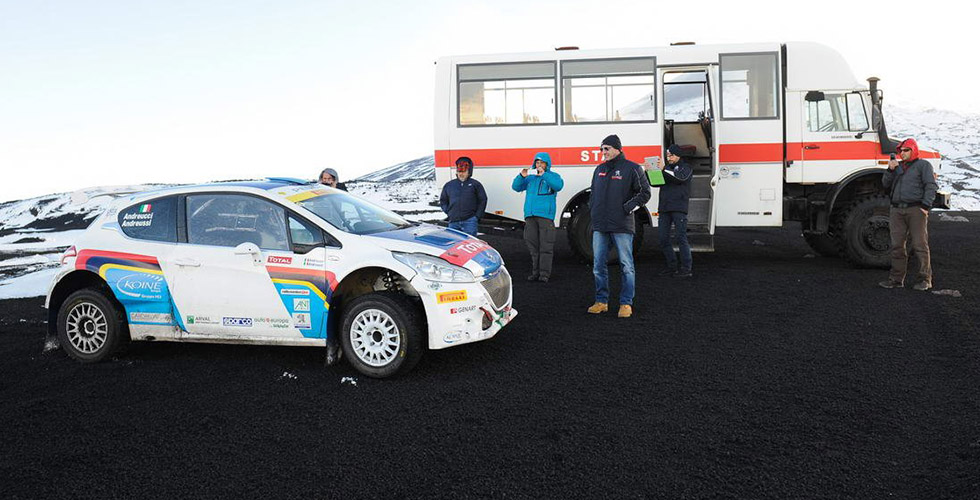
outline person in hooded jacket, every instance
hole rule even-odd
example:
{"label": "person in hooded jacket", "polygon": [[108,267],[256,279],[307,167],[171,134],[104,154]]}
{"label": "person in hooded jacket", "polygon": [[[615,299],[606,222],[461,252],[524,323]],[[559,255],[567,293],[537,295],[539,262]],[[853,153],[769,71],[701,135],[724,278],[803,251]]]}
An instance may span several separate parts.
{"label": "person in hooded jacket", "polygon": [[904,286],[908,262],[907,243],[909,239],[918,261],[915,283],[912,288],[923,292],[932,288],[932,275],[930,251],[928,241],[928,214],[936,195],[937,189],[936,177],[931,163],[919,157],[919,150],[915,140],[910,138],[901,142],[897,147],[901,160],[891,159],[882,178],[882,185],[889,194],[891,205],[889,216],[892,264],[888,279],[878,284],[885,288],[900,288]]}
{"label": "person in hooded jacket", "polygon": [[[657,167],[663,171],[664,185],[660,186],[658,206],[658,227],[659,243],[666,260],[665,268],[660,272],[661,276],[673,276],[683,278],[692,277],[692,257],[691,250],[687,237],[687,219],[691,184],[693,171],[680,155],[682,149],[675,144],[668,147],[666,154],[666,164],[663,158],[659,159]],[[677,258],[674,252],[670,237],[670,232],[672,224],[675,229],[680,255],[680,269],[677,268]]]}
{"label": "person in hooded jacket", "polygon": [[525,222],[524,238],[530,252],[532,261],[532,271],[526,280],[548,282],[552,273],[553,252],[556,230],[554,222],[556,211],[556,194],[563,188],[564,182],[559,174],[551,171],[551,158],[547,152],[536,153],[531,169],[525,167],[514,179],[512,185],[514,191],[525,192],[524,212]]}
{"label": "person in hooded jacket", "polygon": [[319,179],[319,183],[338,189],[345,191],[349,190],[344,183],[339,182],[339,177],[337,171],[331,168],[325,168],[321,173]]}
{"label": "person in hooded jacket", "polygon": [[635,231],[634,212],[644,206],[651,197],[650,185],[638,164],[628,160],[622,152],[622,144],[617,135],[610,135],[602,141],[601,149],[604,161],[594,169],[591,187],[590,208],[593,233],[593,270],[596,286],[595,302],[587,311],[593,315],[608,311],[609,294],[607,261],[610,247],[614,245],[618,253],[622,277],[618,317],[627,318],[632,315],[632,306],[635,290],[635,274],[632,250]]}
{"label": "person in hooded jacket", "polygon": [[456,160],[457,177],[444,185],[440,197],[440,205],[443,212],[447,214],[449,222],[449,228],[459,230],[473,236],[477,236],[478,221],[483,216],[487,203],[487,196],[484,188],[480,182],[472,178],[473,162],[469,157],[462,156]]}

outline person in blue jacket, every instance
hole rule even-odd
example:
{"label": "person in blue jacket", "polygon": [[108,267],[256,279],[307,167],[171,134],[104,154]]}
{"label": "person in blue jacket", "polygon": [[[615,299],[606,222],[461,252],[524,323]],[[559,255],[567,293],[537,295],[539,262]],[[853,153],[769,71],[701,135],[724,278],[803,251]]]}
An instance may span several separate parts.
{"label": "person in blue jacket", "polygon": [[524,237],[531,255],[532,263],[532,273],[526,277],[528,281],[548,282],[552,273],[553,254],[556,231],[554,222],[556,211],[556,194],[563,188],[564,182],[559,174],[551,171],[551,158],[547,152],[540,152],[535,155],[531,168],[523,168],[513,181],[512,186],[514,191],[525,192],[524,212],[525,222]]}
{"label": "person in blue jacket", "polygon": [[[671,145],[666,151],[666,164],[662,157],[658,162],[658,168],[663,171],[664,184],[659,188],[658,223],[659,244],[666,260],[665,268],[660,272],[661,276],[673,276],[681,278],[692,277],[692,255],[687,236],[687,218],[693,169],[680,157],[681,149],[676,145]],[[680,268],[677,267],[677,261],[670,237],[671,225],[674,226],[680,254]]]}
{"label": "person in blue jacket", "polygon": [[469,157],[462,156],[456,160],[457,178],[449,181],[444,185],[440,197],[440,205],[443,212],[447,214],[450,228],[459,230],[473,236],[477,236],[478,221],[483,216],[487,203],[487,196],[484,188],[480,182],[472,178],[473,162]]}

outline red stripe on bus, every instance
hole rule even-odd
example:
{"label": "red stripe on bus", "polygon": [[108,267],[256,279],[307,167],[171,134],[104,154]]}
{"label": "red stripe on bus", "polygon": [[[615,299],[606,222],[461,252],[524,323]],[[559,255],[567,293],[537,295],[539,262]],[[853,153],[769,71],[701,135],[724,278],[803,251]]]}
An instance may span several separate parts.
{"label": "red stripe on bus", "polygon": [[[599,148],[584,147],[563,147],[559,148],[522,148],[439,150],[435,151],[435,166],[439,168],[452,167],[457,157],[469,156],[477,167],[508,167],[530,165],[535,153],[546,152],[550,154],[554,165],[596,165],[602,162]],[[878,143],[863,141],[842,142],[802,142],[788,143],[786,149],[786,159],[790,161],[865,160],[889,159],[889,155],[881,153]],[[754,144],[720,144],[719,149],[719,163],[779,163],[783,161],[783,143],[758,143]],[[645,146],[626,146],[623,151],[627,158],[641,163],[645,157],[662,155],[662,146],[649,145]],[[941,158],[938,152],[920,150],[920,158]],[[588,159],[581,159],[584,151]]]}
{"label": "red stripe on bus", "polygon": [[[475,167],[501,167],[530,166],[535,155],[540,152],[546,152],[551,156],[553,165],[585,165],[592,166],[602,163],[601,150],[597,147],[590,147],[529,148],[437,150],[434,155],[436,168],[451,167],[455,165],[455,160],[463,155],[472,159]],[[625,146],[623,152],[627,158],[637,162],[642,162],[645,157],[661,155],[661,145],[648,145],[646,146]],[[582,160],[584,151],[586,159]]]}

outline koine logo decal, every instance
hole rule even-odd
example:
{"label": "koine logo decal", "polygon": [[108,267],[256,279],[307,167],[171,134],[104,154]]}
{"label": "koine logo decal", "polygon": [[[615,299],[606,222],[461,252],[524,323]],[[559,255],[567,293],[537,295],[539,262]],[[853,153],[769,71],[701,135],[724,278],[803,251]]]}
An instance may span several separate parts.
{"label": "koine logo decal", "polygon": [[253,323],[252,318],[227,317],[223,317],[222,322],[223,326],[234,327],[252,327]]}
{"label": "koine logo decal", "polygon": [[459,291],[454,291],[439,293],[437,295],[437,301],[439,304],[455,302],[463,301],[467,300],[467,292],[464,290],[457,290]]}
{"label": "koine logo decal", "polygon": [[116,283],[117,290],[122,294],[129,297],[145,300],[162,300],[165,286],[163,276],[144,273],[134,273],[122,277]]}
{"label": "koine logo decal", "polygon": [[292,260],[292,257],[272,256],[268,256],[267,262],[271,264],[291,264]]}

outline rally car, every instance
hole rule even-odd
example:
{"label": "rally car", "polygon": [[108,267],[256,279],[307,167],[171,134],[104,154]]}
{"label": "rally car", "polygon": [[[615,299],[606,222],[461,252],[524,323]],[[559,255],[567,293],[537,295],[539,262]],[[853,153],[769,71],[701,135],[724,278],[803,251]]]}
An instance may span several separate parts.
{"label": "rally car", "polygon": [[87,363],[107,359],[121,343],[129,340],[259,344],[327,347],[329,360],[344,356],[361,374],[381,378],[408,371],[418,362],[426,348],[439,349],[491,338],[518,314],[512,307],[512,282],[499,253],[482,240],[442,227],[410,221],[355,196],[325,186],[285,179],[200,185],[133,194],[114,201],[67,251],[46,296],[50,332],[71,357]]}

